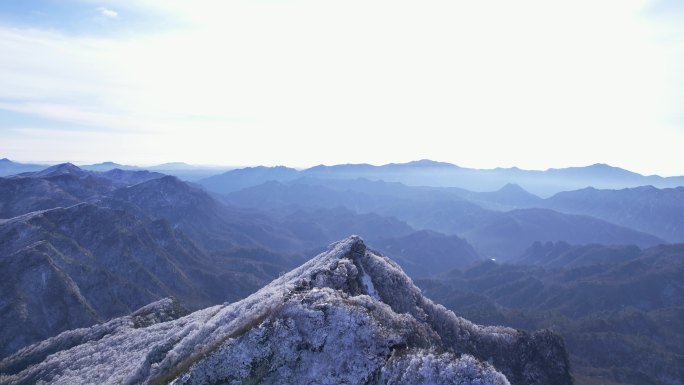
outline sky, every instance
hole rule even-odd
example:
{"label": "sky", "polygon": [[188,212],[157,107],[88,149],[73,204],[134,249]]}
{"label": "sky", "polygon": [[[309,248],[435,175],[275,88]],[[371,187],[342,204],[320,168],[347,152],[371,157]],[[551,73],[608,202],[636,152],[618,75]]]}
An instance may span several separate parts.
{"label": "sky", "polygon": [[511,167],[538,169],[606,163],[646,174],[684,175],[684,3],[680,0],[487,0],[477,1],[441,0],[191,0],[4,0],[0,2],[0,156],[20,161],[95,163],[105,161],[143,165],[180,161],[196,164],[313,166],[317,164],[402,162],[426,158],[476,168]]}

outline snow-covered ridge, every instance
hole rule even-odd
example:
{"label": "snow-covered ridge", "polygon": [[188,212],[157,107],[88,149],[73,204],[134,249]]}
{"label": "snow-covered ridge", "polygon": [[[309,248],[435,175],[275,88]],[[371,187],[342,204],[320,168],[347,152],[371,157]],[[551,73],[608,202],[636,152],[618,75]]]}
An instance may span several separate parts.
{"label": "snow-covered ridge", "polygon": [[353,236],[330,246],[328,250],[239,302],[207,308],[177,319],[170,302],[156,304],[135,313],[91,328],[70,331],[24,349],[0,363],[0,382],[18,384],[42,381],[59,384],[102,383],[147,383],[204,384],[208,383],[379,384],[570,384],[567,357],[560,339],[547,331],[529,335],[509,328],[477,326],[425,298],[398,266],[388,258],[367,249],[361,238]]}

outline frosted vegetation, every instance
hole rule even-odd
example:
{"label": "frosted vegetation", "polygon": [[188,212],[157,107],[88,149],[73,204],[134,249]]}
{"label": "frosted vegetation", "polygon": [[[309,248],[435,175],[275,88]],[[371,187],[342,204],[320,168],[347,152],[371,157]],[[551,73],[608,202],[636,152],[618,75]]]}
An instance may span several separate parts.
{"label": "frosted vegetation", "polygon": [[240,302],[209,307],[180,318],[177,304],[169,299],[154,303],[131,315],[89,328],[70,331],[23,349],[0,363],[0,382],[16,384],[47,382],[58,384],[132,384],[136,383],[213,384],[489,384],[571,384],[566,354],[560,339],[547,331],[530,335],[505,327],[480,327],[427,300],[395,263],[378,253],[368,250],[360,238],[351,237],[334,244],[326,251]]}

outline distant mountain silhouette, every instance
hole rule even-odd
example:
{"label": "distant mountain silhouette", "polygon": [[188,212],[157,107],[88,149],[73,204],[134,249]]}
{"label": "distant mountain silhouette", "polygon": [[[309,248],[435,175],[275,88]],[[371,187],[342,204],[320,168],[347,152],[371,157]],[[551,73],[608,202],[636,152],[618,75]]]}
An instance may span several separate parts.
{"label": "distant mountain silhouette", "polygon": [[542,199],[535,195],[530,193],[517,184],[509,183],[500,189],[492,192],[462,192],[460,196],[470,201],[481,205],[486,208],[491,208],[497,210],[502,210],[533,207],[539,205]]}
{"label": "distant mountain silhouette", "polygon": [[165,169],[186,170],[193,170],[198,168],[198,166],[191,165],[183,162],[168,162],[170,163],[165,163],[147,167],[150,169],[157,169],[161,170]]}
{"label": "distant mountain silhouette", "polygon": [[84,165],[78,166],[82,169],[92,171],[104,172],[116,169],[134,171],[143,169],[136,166],[123,165],[118,163],[112,162],[100,162],[102,163]]}
{"label": "distant mountain silhouette", "polygon": [[666,242],[661,238],[589,216],[570,215],[547,209],[520,209],[505,211],[494,210],[493,207],[506,208],[518,206],[536,205],[543,206],[545,201],[533,195],[516,185],[507,185],[496,191],[488,193],[480,193],[454,188],[414,187],[401,184],[355,179],[324,180],[310,177],[287,182],[269,182],[225,195],[225,201],[232,204],[255,208],[328,207],[342,206],[361,213],[377,213],[398,218],[416,229],[432,230],[447,234],[457,235],[469,241],[482,255],[497,258],[511,258],[520,254],[535,241],[564,241],[576,244],[633,244],[646,247]]}
{"label": "distant mountain silhouette", "polygon": [[142,168],[152,171],[175,176],[186,181],[194,181],[213,176],[217,174],[225,172],[230,169],[230,167],[210,166],[201,166],[193,165],[181,162],[172,162]]}
{"label": "distant mountain silhouette", "polygon": [[[684,176],[664,177],[653,175],[646,176],[617,167],[599,163],[588,166],[551,169],[542,171],[514,168],[475,169],[460,167],[449,163],[426,160],[421,160],[405,163],[394,163],[378,166],[367,164],[344,164],[328,166],[321,165],[302,170],[298,170],[282,166],[274,167],[261,166],[235,169],[229,167],[209,166],[197,166],[179,162],[175,162],[152,166],[130,166],[109,162],[85,165],[80,168],[93,171],[106,171],[116,168],[128,170],[147,170],[175,176],[188,181],[197,181],[211,191],[223,194],[271,181],[287,182],[302,177],[314,177],[322,179],[350,179],[363,178],[375,181],[398,182],[414,186],[457,187],[473,191],[494,191],[507,184],[516,184],[535,195],[547,197],[559,192],[592,187],[599,189],[617,189],[650,185],[660,188],[668,188],[684,186]],[[4,158],[0,160],[0,177],[44,169],[44,165],[17,163]]]}
{"label": "distant mountain silhouette", "polygon": [[25,172],[29,172],[41,170],[48,166],[44,165],[36,164],[26,164],[12,161],[6,158],[2,158],[0,161],[0,177],[4,176],[13,175]]}
{"label": "distant mountain silhouette", "polygon": [[[265,193],[269,190],[280,189],[277,194],[287,194],[286,187],[298,188],[297,194],[302,193],[306,194],[306,186],[316,186],[333,190],[332,196],[348,194],[362,194],[370,196],[380,196],[384,199],[399,199],[417,201],[434,201],[457,200],[473,202],[485,208],[490,208],[496,210],[507,210],[532,206],[540,202],[540,198],[526,191],[517,185],[507,184],[498,190],[490,192],[475,192],[454,187],[445,188],[424,186],[410,186],[397,182],[374,181],[362,178],[350,179],[321,179],[313,177],[304,177],[292,181],[280,182],[282,186],[278,186],[276,181],[267,182],[265,188],[258,186],[227,194],[228,200],[244,195]],[[309,201],[309,204],[318,204],[318,201]],[[353,199],[359,199],[355,195]],[[295,195],[294,191],[289,193]]]}
{"label": "distant mountain silhouette", "polygon": [[589,244],[594,243],[614,245],[634,244],[643,247],[648,247],[666,242],[654,236],[587,216],[563,214],[547,209],[521,209],[503,213],[484,224],[462,233],[463,237],[476,247],[483,255],[507,260],[522,253],[529,245],[536,241],[563,241],[575,244]]}
{"label": "distant mountain silhouette", "polygon": [[224,205],[202,190],[191,186],[174,177],[169,176],[115,191],[111,194],[112,200],[107,203],[124,208],[131,204],[137,209],[155,218],[164,218],[212,251],[240,247],[263,247],[273,250],[294,252],[325,245],[344,234],[356,232],[367,234],[371,238],[405,234],[414,230],[399,220],[384,218],[376,214],[357,214],[351,211],[338,208],[334,210],[301,210],[294,212],[271,213],[241,209]]}
{"label": "distant mountain silhouette", "polygon": [[[223,194],[271,181],[287,182],[304,177],[313,177],[321,179],[352,179],[363,178],[374,181],[399,182],[412,186],[457,187],[476,192],[494,191],[507,184],[516,184],[535,195],[543,197],[547,197],[559,192],[592,187],[599,189],[617,189],[650,185],[660,188],[668,188],[684,186],[684,176],[664,177],[653,175],[646,176],[617,167],[599,163],[588,166],[551,169],[542,171],[514,168],[475,169],[460,167],[449,163],[426,160],[421,160],[405,163],[394,163],[378,166],[367,164],[344,164],[328,166],[321,165],[302,170],[298,170],[282,166],[268,167],[263,166],[234,169],[216,166],[198,166],[180,162],[167,163],[154,166],[130,166],[109,162],[85,165],[80,168],[93,171],[106,171],[116,168],[128,170],[147,170],[175,176],[188,181],[196,181],[211,191]],[[4,158],[0,160],[0,176],[12,175],[44,169],[44,165],[17,163]],[[524,206],[515,205],[507,208],[520,208]]]}
{"label": "distant mountain silhouette", "polygon": [[543,201],[543,206],[563,212],[589,215],[656,235],[670,242],[684,242],[684,187],[660,189],[650,186],[639,187],[617,190],[599,190],[590,188],[559,193]]}
{"label": "distant mountain silhouette", "polygon": [[449,234],[459,234],[500,216],[499,212],[485,209],[460,197],[470,193],[465,190],[406,186],[399,183],[375,182],[364,179],[344,180],[322,180],[315,178],[307,178],[289,182],[268,182],[261,185],[248,188],[226,195],[224,201],[231,204],[254,208],[269,208],[274,209],[292,207],[335,207],[342,206],[361,213],[378,213],[384,216],[393,216],[402,220],[417,229],[427,229]]}
{"label": "distant mountain silhouette", "polygon": [[394,202],[404,202],[403,190],[385,189],[375,191],[368,186],[383,183],[364,180],[345,180],[336,186],[320,180],[308,178],[289,182],[272,181],[256,186],[250,187],[230,193],[223,197],[223,201],[229,204],[245,207],[276,209],[286,207],[330,208],[342,206],[360,212],[378,212]]}
{"label": "distant mountain silhouette", "polygon": [[352,179],[361,178],[391,182],[399,182],[414,186],[457,187],[475,191],[493,191],[507,184],[517,184],[536,195],[547,196],[563,191],[580,189],[591,186],[597,188],[617,188],[634,187],[649,184],[660,187],[674,187],[684,185],[684,176],[676,177],[645,176],[616,167],[603,164],[596,164],[584,167],[574,167],[542,171],[524,170],[518,168],[476,169],[462,168],[452,164],[424,160],[414,162],[376,166],[365,164],[353,164],[326,166],[322,165],[299,171],[282,167],[257,167],[234,170],[197,181],[210,190],[219,193],[226,193],[272,181],[286,182],[301,177],[314,177],[322,179]]}
{"label": "distant mountain silhouette", "polygon": [[257,167],[247,168],[233,170],[198,181],[198,183],[211,191],[222,193],[227,193],[240,190],[249,187],[259,185],[266,182],[273,181],[288,181],[299,177],[299,172],[295,169],[280,166],[276,167],[268,167],[261,166]]}

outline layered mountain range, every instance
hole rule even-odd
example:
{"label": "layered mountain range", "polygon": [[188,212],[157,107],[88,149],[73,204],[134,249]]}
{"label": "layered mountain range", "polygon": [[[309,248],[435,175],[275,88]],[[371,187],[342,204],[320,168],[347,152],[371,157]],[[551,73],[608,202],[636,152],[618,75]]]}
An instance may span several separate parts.
{"label": "layered mountain range", "polygon": [[[105,172],[113,170],[138,171],[146,171],[176,176],[184,180],[192,181],[212,176],[226,171],[232,169],[231,167],[213,166],[197,166],[179,162],[167,163],[146,167],[126,165],[109,161],[93,164],[85,164],[78,166],[83,170],[98,172]],[[22,163],[4,158],[0,160],[0,176],[5,176],[14,175],[26,172],[34,172],[42,170],[50,166],[46,164]]]}
{"label": "layered mountain range", "polygon": [[[642,247],[653,246],[667,241],[654,233],[668,235],[668,240],[675,241],[684,234],[684,227],[669,226],[667,231],[660,231],[661,227],[647,225],[658,221],[658,215],[652,211],[642,210],[643,217],[635,215],[630,223],[642,223],[638,230],[624,225],[622,221],[608,221],[615,218],[607,214],[593,216],[594,211],[555,210],[557,196],[542,200],[514,185],[507,185],[495,192],[479,193],[452,188],[416,187],[401,184],[361,179],[343,180],[324,180],[312,178],[304,178],[285,183],[272,181],[227,194],[223,199],[227,203],[243,207],[279,210],[298,208],[344,207],[362,213],[376,213],[401,219],[414,228],[456,235],[466,239],[481,255],[504,260],[520,254],[535,241],[564,241],[574,244],[635,244]],[[668,207],[678,207],[684,209],[684,200],[673,204],[661,201],[655,197],[642,200],[657,207],[662,206],[661,212],[666,212]],[[680,219],[675,215],[667,215],[671,223]]]}
{"label": "layered mountain range", "polygon": [[[5,356],[26,345],[74,328],[87,326],[126,314],[147,303],[172,295],[191,309],[243,298],[332,241],[356,232],[392,243],[395,238],[411,235],[415,230],[403,222],[371,213],[359,214],[344,208],[319,209],[275,214],[227,206],[200,189],[172,177],[146,171],[116,170],[97,172],[83,170],[71,164],[62,164],[39,171],[0,178],[0,218],[0,247],[0,264],[5,277],[0,285],[0,356]],[[464,243],[463,253],[457,250],[442,259],[451,267],[463,266],[478,256]],[[401,255],[404,261],[417,265],[418,249]],[[441,270],[442,266],[433,265],[426,270],[430,274]],[[446,243],[448,238],[440,234],[436,239]]]}
{"label": "layered mountain range", "polygon": [[[300,170],[283,166],[238,168],[215,166],[197,166],[178,162],[168,163],[152,166],[129,166],[111,162],[84,165],[80,168],[92,171],[108,171],[113,169],[132,170],[147,170],[176,176],[186,181],[197,181],[212,191],[226,193],[261,184],[267,181],[290,181],[304,177],[312,177],[322,179],[349,179],[362,178],[377,181],[398,182],[413,186],[455,187],[475,191],[493,191],[507,184],[518,184],[537,195],[546,197],[559,192],[580,189],[591,186],[601,189],[617,189],[650,185],[660,188],[678,187],[684,185],[684,176],[666,177],[655,175],[643,175],[617,167],[599,163],[583,167],[553,168],[541,171],[537,170],[527,170],[516,168],[474,169],[443,162],[437,162],[425,159],[406,163],[394,163],[378,166],[367,164],[345,164],[328,166],[322,165]],[[38,171],[48,166],[39,164],[25,164],[0,158],[0,176],[12,175],[28,171]]]}
{"label": "layered mountain range", "polygon": [[322,179],[349,179],[362,178],[375,181],[398,182],[412,186],[455,187],[475,191],[493,191],[506,184],[517,184],[540,196],[549,196],[558,192],[579,189],[590,186],[603,189],[627,188],[648,185],[664,188],[684,185],[684,176],[662,177],[655,175],[647,176],[604,164],[596,164],[584,167],[575,167],[535,171],[516,168],[476,169],[460,167],[449,163],[422,160],[412,162],[377,166],[366,164],[351,164],[327,166],[322,165],[302,170],[283,167],[256,167],[228,171],[199,181],[210,190],[225,193],[235,191],[271,180],[285,182],[305,177],[312,177]]}
{"label": "layered mountain range", "polygon": [[[479,342],[466,348],[453,342],[469,333],[475,340],[493,331],[530,347],[540,338],[562,351],[555,335],[530,332],[548,327],[567,340],[575,384],[682,384],[681,320],[681,246],[669,244],[684,240],[682,188],[632,187],[648,180],[659,186],[677,186],[677,178],[644,177],[605,165],[534,173],[516,169],[470,170],[447,164],[424,161],[388,166],[348,165],[301,170],[261,167],[236,170],[193,184],[158,172],[108,163],[79,167],[69,163],[43,168],[15,168],[18,173],[0,179],[0,358],[11,356],[2,363],[2,382],[30,383],[48,378],[53,382],[74,383],[76,371],[91,379],[87,365],[115,372],[136,370],[113,378],[152,382],[203,383],[228,380],[273,382],[295,364],[278,355],[293,354],[312,368],[322,368],[332,383],[340,382],[340,368],[299,351],[323,349],[305,330],[331,326],[326,318],[295,330],[300,347],[259,351],[257,345],[289,336],[269,325],[284,325],[282,309],[310,314],[326,304],[343,306],[334,313],[355,319],[357,311],[373,313],[360,326],[373,325],[364,336],[381,342],[386,330],[423,330],[422,344],[392,345],[374,363],[371,383],[526,383],[533,380],[499,361]],[[358,286],[311,283],[291,291],[282,276],[348,234],[360,234],[379,251],[368,251],[358,238],[347,239],[315,259],[319,261],[349,260],[347,282],[362,281]],[[239,328],[201,341],[226,348],[220,358],[212,349],[173,358],[186,331],[220,322]],[[384,269],[401,267],[423,290],[419,298],[411,290],[382,292],[364,260],[385,260]],[[460,334],[440,328],[428,318],[423,293],[465,317],[487,325],[505,325],[531,331],[526,333],[504,328],[479,328],[459,319]],[[273,302],[268,316],[248,310],[268,297],[267,292],[276,297],[319,298],[314,302]],[[100,351],[123,357],[125,348],[135,352],[123,367],[117,358],[100,364],[88,357]],[[505,353],[536,362],[527,349],[503,344]],[[341,245],[361,250],[366,257],[342,257],[332,250]],[[227,357],[247,357],[243,369],[226,368]],[[423,313],[403,307],[401,296],[416,298]],[[410,287],[403,273],[381,274],[403,287]],[[276,279],[275,283],[248,302],[238,302]],[[465,190],[476,176],[489,188]],[[228,347],[221,344],[249,335],[252,340]],[[131,337],[156,348],[127,346]],[[345,366],[349,372],[368,373],[356,366]],[[72,359],[84,363],[82,367],[64,365]],[[230,307],[230,317],[213,317]],[[106,347],[108,337],[116,340],[113,350]],[[338,274],[327,266],[324,276]],[[347,298],[357,298],[350,310]],[[392,312],[376,313],[386,306]]]}

